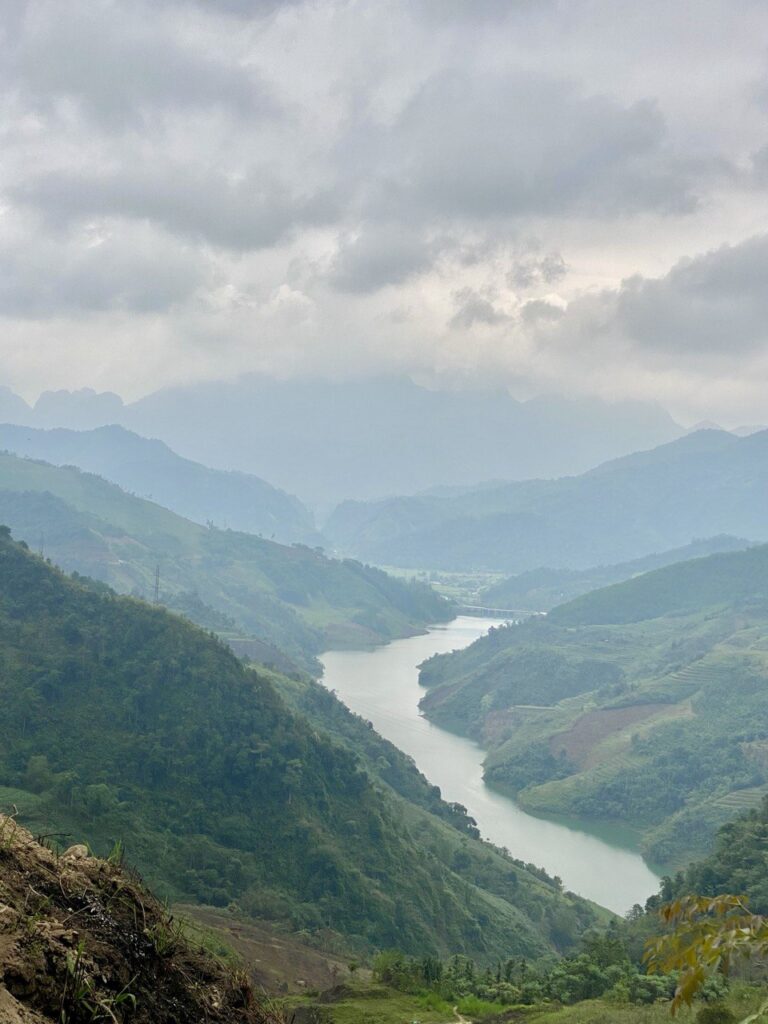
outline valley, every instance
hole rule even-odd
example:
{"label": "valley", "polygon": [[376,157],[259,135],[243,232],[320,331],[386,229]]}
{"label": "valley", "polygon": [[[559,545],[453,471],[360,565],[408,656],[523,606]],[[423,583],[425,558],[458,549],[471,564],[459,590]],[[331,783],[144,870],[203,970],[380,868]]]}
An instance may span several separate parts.
{"label": "valley", "polygon": [[768,3],[751,0],[187,0],[0,0],[0,1024],[663,1024],[768,1024]]}

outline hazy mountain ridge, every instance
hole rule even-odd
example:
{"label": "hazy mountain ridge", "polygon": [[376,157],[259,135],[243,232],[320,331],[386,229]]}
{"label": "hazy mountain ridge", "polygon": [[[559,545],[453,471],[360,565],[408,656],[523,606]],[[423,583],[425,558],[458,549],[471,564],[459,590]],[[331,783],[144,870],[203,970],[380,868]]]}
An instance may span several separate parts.
{"label": "hazy mountain ridge", "polygon": [[337,508],[323,530],[339,550],[380,564],[455,569],[482,569],[517,573],[543,566],[576,569],[619,563],[689,544],[696,538],[733,534],[758,541],[768,539],[768,523],[763,512],[768,498],[768,430],[741,439],[723,431],[704,431],[691,434],[656,448],[623,456],[575,477],[515,482],[444,498],[433,496],[403,497],[377,503],[346,502]]}
{"label": "hazy mountain ridge", "polygon": [[264,535],[282,542],[321,543],[311,513],[296,499],[255,476],[231,471],[214,470],[180,457],[161,441],[148,439],[115,425],[79,431],[58,428],[49,430],[0,424],[0,448],[22,456],[40,459],[55,465],[73,465],[107,479],[128,491],[156,502],[198,523],[213,522],[216,526]]}
{"label": "hazy mountain ridge", "polygon": [[686,546],[648,555],[629,562],[583,570],[556,569],[545,567],[510,577],[484,589],[479,595],[479,603],[500,608],[533,611],[548,611],[554,607],[590,591],[600,589],[650,571],[680,562],[716,553],[742,550],[753,546],[753,542],[727,535],[720,535],[715,537],[697,540]]}
{"label": "hazy mountain ridge", "polygon": [[164,389],[125,406],[117,395],[83,390],[79,392],[44,392],[24,419],[3,416],[12,421],[39,426],[87,429],[116,422],[142,435],[160,438],[183,456],[216,468],[239,470],[255,474],[313,504],[329,509],[345,498],[369,499],[442,485],[466,485],[489,479],[524,479],[535,475],[556,476],[583,471],[609,458],[678,437],[683,431],[660,406],[638,402],[608,403],[595,399],[566,399],[554,396],[518,402],[505,391],[431,391],[402,376],[340,381],[300,378],[285,381],[253,374],[230,381],[216,381]]}
{"label": "hazy mountain ridge", "polygon": [[309,669],[316,669],[315,656],[327,647],[372,643],[422,630],[428,623],[450,617],[450,605],[423,584],[407,584],[358,562],[333,560],[303,545],[287,547],[253,535],[202,527],[156,504],[130,495],[94,474],[0,453],[0,509],[6,522],[36,550],[41,548],[62,567],[99,578],[123,593],[153,594],[157,566],[160,571],[160,596],[169,595],[170,601],[192,591],[206,604],[236,620],[239,630],[275,645]]}

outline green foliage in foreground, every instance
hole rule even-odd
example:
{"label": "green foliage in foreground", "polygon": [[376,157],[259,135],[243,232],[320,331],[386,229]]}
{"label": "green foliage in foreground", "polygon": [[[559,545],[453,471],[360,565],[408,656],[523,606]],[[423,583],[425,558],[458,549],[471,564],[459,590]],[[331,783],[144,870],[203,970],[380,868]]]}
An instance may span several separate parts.
{"label": "green foliage in foreground", "polygon": [[410,950],[460,951],[487,958],[498,948],[535,957],[569,941],[595,919],[588,903],[561,894],[554,883],[517,869],[513,861],[469,835],[465,817],[443,806],[436,815],[376,786],[355,752],[290,711],[267,676],[246,669],[216,638],[159,608],[115,595],[103,586],[69,579],[11,540],[6,529],[0,532],[0,702],[3,708],[3,740],[0,751],[0,794],[44,831],[67,832],[106,855],[118,839],[151,883],[170,897],[222,906],[234,903],[247,914],[275,919],[312,932],[332,929],[363,949],[399,944]]}
{"label": "green foliage in foreground", "polygon": [[[440,961],[430,957],[409,958],[396,951],[388,951],[376,959],[373,983],[351,982],[325,993],[288,999],[289,1011],[302,1006],[299,1019],[325,1024],[397,1024],[414,1020],[445,1024],[454,1019],[454,1011],[471,1020],[503,1023],[524,1021],[567,1024],[668,1024],[678,975],[650,976],[629,961],[618,939],[591,939],[583,953],[553,965],[533,965],[514,959],[483,970],[463,956]],[[730,985],[721,977],[714,977],[699,991],[692,1012],[684,1011],[678,1018],[698,1024],[733,1024],[761,1005],[764,994],[758,987],[737,982]]]}
{"label": "green foliage in foreground", "polygon": [[[471,958],[456,956],[444,962],[433,957],[409,958],[396,951],[383,952],[374,962],[374,977],[400,991],[415,993],[432,992],[451,1005],[474,999],[486,1004],[532,1006],[546,1001],[568,1005],[602,997],[618,1004],[650,1004],[662,999],[673,999],[678,977],[672,974],[647,974],[643,968],[631,961],[615,925],[606,934],[587,936],[581,952],[552,963],[531,964],[523,958],[512,958],[481,969]],[[700,999],[711,1002],[721,999],[728,987],[723,976],[712,976],[698,989]]]}

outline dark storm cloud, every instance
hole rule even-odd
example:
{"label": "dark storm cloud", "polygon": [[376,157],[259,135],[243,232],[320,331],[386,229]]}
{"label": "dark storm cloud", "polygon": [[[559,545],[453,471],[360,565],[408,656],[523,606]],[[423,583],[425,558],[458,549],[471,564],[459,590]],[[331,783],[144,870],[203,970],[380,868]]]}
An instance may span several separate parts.
{"label": "dark storm cloud", "polygon": [[494,307],[493,303],[487,298],[470,288],[464,288],[455,293],[454,298],[458,307],[457,311],[450,321],[450,327],[455,328],[468,329],[477,324],[482,324],[492,326],[501,324],[511,319],[508,315]]}
{"label": "dark storm cloud", "polygon": [[[282,10],[300,6],[306,0],[192,0],[193,4],[203,11],[210,14],[223,14],[249,20],[278,12]],[[160,0],[164,5],[181,7],[189,6],[189,0]]]}
{"label": "dark storm cloud", "polygon": [[694,258],[681,261],[664,277],[656,279],[633,278],[625,282],[617,295],[615,321],[619,331],[640,347],[661,350],[667,353],[704,354],[744,353],[761,348],[768,343],[768,236],[762,235],[733,246],[725,246]]}
{"label": "dark storm cloud", "polygon": [[697,206],[695,165],[676,158],[668,148],[665,121],[656,103],[645,100],[626,105],[603,95],[586,95],[573,84],[539,75],[465,73],[454,71],[432,76],[409,102],[392,128],[380,137],[366,140],[375,158],[371,171],[382,168],[369,200],[370,209],[391,216],[396,210],[427,219],[438,217],[485,219],[534,215],[583,215],[605,218],[648,210],[676,214],[690,212]]}
{"label": "dark storm cloud", "polygon": [[413,275],[427,270],[431,265],[436,247],[399,225],[379,225],[369,228],[352,240],[342,242],[327,279],[337,290],[360,293],[374,292],[385,286],[401,283]]}
{"label": "dark storm cloud", "polygon": [[[135,324],[150,313],[157,380],[172,382],[182,373],[179,352],[194,344],[193,375],[349,367],[364,373],[391,369],[529,383],[524,388],[625,394],[698,393],[706,365],[716,390],[723,365],[746,384],[763,379],[766,245],[762,239],[739,243],[764,224],[768,202],[768,136],[764,130],[766,6],[746,0],[616,5],[607,0],[30,0],[0,0],[0,310],[5,319],[0,354],[30,392],[60,371],[78,385],[95,382],[91,340],[100,345],[102,384],[141,392],[147,367],[135,355]],[[59,354],[68,345],[81,356],[70,364]],[[681,254],[713,250],[674,267]]]}
{"label": "dark storm cloud", "polygon": [[174,31],[153,11],[138,4],[120,6],[90,3],[54,4],[26,4],[26,15],[16,31],[5,38],[2,74],[39,106],[50,107],[57,99],[68,98],[108,130],[148,117],[155,117],[166,108],[218,106],[243,116],[254,117],[277,114],[277,103],[254,69],[246,68],[183,41],[183,35]]}
{"label": "dark storm cloud", "polygon": [[517,290],[524,290],[540,284],[554,285],[562,280],[566,276],[568,268],[561,254],[556,252],[551,252],[542,257],[528,256],[517,259],[508,273],[507,279],[511,287]]}
{"label": "dark storm cloud", "polygon": [[88,173],[44,175],[8,189],[15,201],[42,211],[51,223],[64,223],[96,216],[128,218],[151,221],[178,235],[235,250],[257,249],[274,245],[297,225],[326,223],[338,217],[338,199],[328,191],[305,195],[292,191],[271,172],[255,169],[244,177],[234,181],[224,174],[186,166],[157,164],[151,167],[127,166],[110,174],[93,175]]}
{"label": "dark storm cloud", "polygon": [[206,268],[199,256],[145,230],[140,230],[117,237],[103,239],[71,238],[58,242],[18,237],[15,243],[0,250],[0,315],[34,319],[44,319],[63,314],[84,314],[109,310],[149,313],[164,312],[174,305],[187,299],[205,280]]}

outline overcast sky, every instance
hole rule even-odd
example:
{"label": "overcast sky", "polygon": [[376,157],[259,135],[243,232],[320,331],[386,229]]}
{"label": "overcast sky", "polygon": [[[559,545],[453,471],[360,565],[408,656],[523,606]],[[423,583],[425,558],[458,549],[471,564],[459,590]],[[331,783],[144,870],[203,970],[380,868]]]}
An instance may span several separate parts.
{"label": "overcast sky", "polygon": [[0,353],[3,382],[32,399],[44,388],[92,386],[135,397],[163,385],[258,370],[279,374],[358,375],[396,371],[435,386],[506,384],[519,398],[544,393],[658,400],[687,423],[707,416],[729,424],[768,421],[768,5],[762,0],[330,0],[308,3],[273,0],[0,0]]}

